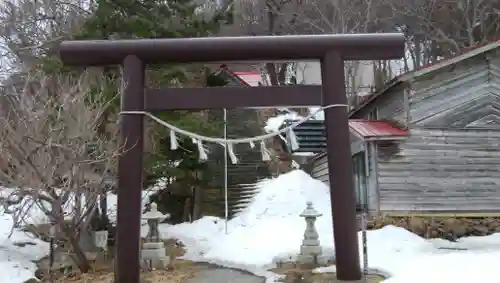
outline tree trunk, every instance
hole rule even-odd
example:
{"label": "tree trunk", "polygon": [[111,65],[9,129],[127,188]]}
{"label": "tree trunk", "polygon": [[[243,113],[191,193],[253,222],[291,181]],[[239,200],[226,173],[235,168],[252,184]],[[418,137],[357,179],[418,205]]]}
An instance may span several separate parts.
{"label": "tree trunk", "polygon": [[202,211],[203,195],[203,189],[200,187],[194,187],[193,192],[193,200],[194,198],[193,204],[192,215],[193,220],[197,220],[197,219],[201,218]]}
{"label": "tree trunk", "polygon": [[[67,225],[64,220],[64,216],[62,210],[62,206],[59,200],[52,204],[53,215],[54,219],[59,231],[63,232],[64,236],[67,240],[72,251],[75,255],[74,262],[83,274],[84,273],[88,272],[90,268],[90,264],[80,246],[77,235],[79,234],[77,228],[72,225]],[[56,232],[56,235],[60,234]]]}
{"label": "tree trunk", "polygon": [[82,210],[82,203],[81,194],[80,190],[78,190],[75,196],[75,201],[74,216],[72,220],[73,226],[75,227],[78,225],[77,220],[78,222],[81,218]]}
{"label": "tree trunk", "polygon": [[90,264],[85,254],[81,248],[77,239],[74,232],[66,227],[63,227],[64,230],[63,230],[67,238],[70,245],[71,249],[74,254],[74,258],[73,259],[75,263],[79,269],[82,273],[87,273],[90,269]]}
{"label": "tree trunk", "polygon": [[100,197],[100,206],[101,216],[101,220],[106,221],[107,221],[108,217],[107,212],[108,208],[107,201],[107,193],[106,189],[105,191]]}
{"label": "tree trunk", "polygon": [[191,209],[191,197],[186,197],[184,202],[183,211],[182,221],[185,222],[191,222],[192,219],[191,214],[192,210]]}

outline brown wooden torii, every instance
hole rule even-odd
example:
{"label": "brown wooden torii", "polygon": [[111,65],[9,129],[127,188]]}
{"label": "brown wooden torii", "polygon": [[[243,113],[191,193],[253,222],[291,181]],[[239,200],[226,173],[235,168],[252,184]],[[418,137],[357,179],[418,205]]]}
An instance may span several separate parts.
{"label": "brown wooden torii", "polygon": [[[400,34],[351,34],[347,35],[315,35],[200,38],[111,40],[91,41],[65,41],[60,45],[59,54],[64,64],[75,66],[100,66],[121,64],[123,68],[123,90],[121,96],[121,111],[156,111],[180,109],[194,109],[285,106],[296,107],[338,104],[346,104],[344,60],[377,60],[400,59],[404,54],[404,36]],[[321,60],[322,86],[282,86],[251,88],[228,87],[145,89],[145,64],[208,62],[301,60]],[[360,281],[361,277],[357,231],[355,191],[353,184],[347,108],[339,107],[325,110],[325,122],[334,237],[338,281]],[[118,176],[117,234],[115,283],[140,283],[139,255],[143,153],[143,115],[124,114],[120,119],[121,141],[126,152],[119,157]]]}

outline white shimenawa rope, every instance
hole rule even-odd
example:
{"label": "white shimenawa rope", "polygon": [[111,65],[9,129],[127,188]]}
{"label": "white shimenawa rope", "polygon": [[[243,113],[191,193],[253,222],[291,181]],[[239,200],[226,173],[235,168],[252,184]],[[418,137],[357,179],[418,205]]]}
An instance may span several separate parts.
{"label": "white shimenawa rope", "polygon": [[255,145],[254,142],[260,141],[262,157],[264,161],[270,160],[269,152],[265,147],[264,140],[286,133],[289,140],[291,149],[294,150],[298,149],[298,144],[297,139],[293,131],[293,129],[312,118],[321,111],[331,108],[338,107],[348,107],[348,104],[333,104],[321,107],[304,118],[284,128],[274,132],[258,136],[248,138],[230,139],[226,139],[203,136],[198,134],[181,129],[164,121],[150,113],[146,111],[121,111],[119,115],[143,115],[148,117],[158,123],[170,129],[170,141],[171,149],[174,150],[178,148],[176,133],[190,137],[193,141],[193,143],[197,144],[200,159],[204,160],[208,159],[206,150],[203,145],[203,142],[208,142],[217,143],[225,147],[230,158],[233,164],[237,164],[238,160],[235,154],[233,145],[235,144],[248,143],[252,149]]}

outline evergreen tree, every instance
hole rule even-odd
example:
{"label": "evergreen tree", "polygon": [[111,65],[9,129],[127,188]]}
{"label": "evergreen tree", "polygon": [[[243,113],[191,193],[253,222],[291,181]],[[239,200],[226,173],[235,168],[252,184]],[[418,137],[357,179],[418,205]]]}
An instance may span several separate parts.
{"label": "evergreen tree", "polygon": [[[166,1],[148,0],[96,0],[93,14],[87,19],[79,33],[74,35],[74,39],[161,38],[210,36],[217,32],[222,25],[230,23],[232,19],[231,6],[215,8],[188,0],[170,0]],[[188,183],[195,182],[186,171],[199,170],[209,172],[208,164],[199,162],[197,150],[190,139],[181,136],[179,140],[180,145],[178,150],[172,151],[169,147],[169,133],[162,125],[155,128],[158,146],[156,151],[146,157],[146,169],[150,182],[154,182],[158,177],[171,176],[184,180]],[[147,81],[150,86],[166,87],[173,85],[188,83],[191,79],[206,75],[206,71],[198,65],[188,70],[171,65],[149,66],[147,73]],[[222,123],[208,123],[192,112],[186,111],[170,111],[159,114],[160,118],[184,129],[207,135],[220,135]],[[117,113],[119,105],[119,97],[117,93],[119,87],[116,83],[119,73],[117,67],[108,67],[105,71],[107,78],[106,91],[106,99],[115,98],[115,108],[109,111]],[[204,174],[208,179],[211,174]],[[200,81],[209,81],[202,78]]]}
{"label": "evergreen tree", "polygon": [[[165,1],[149,0],[97,0],[94,5],[93,12],[85,21],[81,29],[71,37],[78,40],[106,39],[155,38],[170,38],[210,36],[215,34],[221,26],[232,22],[232,8],[230,4],[223,7],[214,7],[191,0],[169,0]],[[145,157],[145,171],[147,178],[147,184],[155,183],[157,179],[164,177],[173,177],[186,188],[195,185],[206,186],[211,178],[211,166],[217,166],[217,164],[199,161],[197,148],[190,138],[178,137],[179,149],[170,151],[169,130],[155,124],[154,135],[146,138],[155,140],[156,148]],[[149,87],[161,87],[176,86],[186,84],[201,86],[219,86],[225,84],[223,80],[208,76],[208,70],[199,65],[183,67],[172,65],[156,65],[147,67],[146,80]],[[219,136],[222,131],[223,121],[208,121],[201,119],[199,113],[175,110],[156,114],[159,118],[186,130],[210,136]],[[119,79],[120,73],[118,66],[104,67],[105,84],[95,85],[96,91],[91,91],[89,95],[98,94],[106,94],[103,98],[114,102],[103,122],[103,132],[109,117],[116,116],[119,110]],[[79,70],[62,66],[61,62],[55,56],[48,56],[42,61],[46,72],[60,73],[79,72]],[[202,171],[203,181],[193,177],[192,171]]]}

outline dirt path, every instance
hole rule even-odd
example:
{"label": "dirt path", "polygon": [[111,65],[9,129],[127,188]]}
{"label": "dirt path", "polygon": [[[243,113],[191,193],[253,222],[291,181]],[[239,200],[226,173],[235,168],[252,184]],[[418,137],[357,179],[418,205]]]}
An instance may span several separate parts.
{"label": "dirt path", "polygon": [[195,277],[188,280],[187,283],[242,283],[264,283],[265,279],[248,273],[232,269],[215,267],[208,269],[199,271],[195,276]]}

